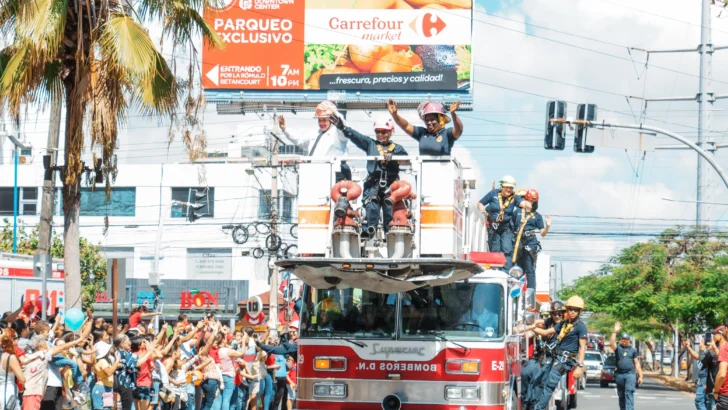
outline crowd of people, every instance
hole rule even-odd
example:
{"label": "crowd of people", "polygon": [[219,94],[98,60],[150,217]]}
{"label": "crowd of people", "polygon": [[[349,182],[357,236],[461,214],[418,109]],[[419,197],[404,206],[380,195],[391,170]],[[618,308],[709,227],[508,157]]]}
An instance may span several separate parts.
{"label": "crowd of people", "polygon": [[148,313],[145,307],[134,308],[126,325],[114,327],[102,318],[95,318],[89,311],[82,326],[74,332],[65,326],[61,314],[44,321],[35,316],[24,316],[22,307],[16,312],[7,312],[0,321],[2,354],[0,358],[0,410],[63,410],[79,409],[106,410],[117,408],[124,410],[205,410],[292,409],[296,398],[298,321],[290,323],[287,331],[279,339],[268,332],[261,336],[250,327],[241,330],[231,329],[219,321],[211,314],[194,324],[181,314],[175,324],[162,323],[156,333],[150,325],[155,313]]}

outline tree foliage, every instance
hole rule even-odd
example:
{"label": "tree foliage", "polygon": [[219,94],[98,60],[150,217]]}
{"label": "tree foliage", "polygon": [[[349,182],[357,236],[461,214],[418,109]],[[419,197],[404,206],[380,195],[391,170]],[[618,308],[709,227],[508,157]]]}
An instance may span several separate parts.
{"label": "tree foliage", "polygon": [[[82,291],[82,305],[84,310],[92,308],[96,292],[105,291],[107,271],[107,264],[100,251],[100,246],[94,245],[82,237],[80,243],[80,256]],[[37,227],[30,231],[20,226],[17,232],[17,253],[23,255],[34,255],[38,246],[38,236]],[[13,244],[13,227],[7,218],[3,220],[4,225],[0,233],[0,252],[12,252]],[[64,246],[60,235],[54,235],[49,254],[54,258],[63,258],[64,252]],[[18,225],[22,225],[20,219]]]}
{"label": "tree foliage", "polygon": [[622,250],[608,263],[595,272],[576,280],[572,286],[564,288],[559,295],[563,297],[578,294],[584,298],[588,309],[603,314],[603,318],[621,321],[625,330],[644,340],[659,337],[660,333],[673,331],[676,322],[680,332],[690,336],[721,324],[728,314],[728,274],[728,242],[725,235],[715,235],[704,229],[690,229],[678,227],[665,231],[654,240],[635,244]]}

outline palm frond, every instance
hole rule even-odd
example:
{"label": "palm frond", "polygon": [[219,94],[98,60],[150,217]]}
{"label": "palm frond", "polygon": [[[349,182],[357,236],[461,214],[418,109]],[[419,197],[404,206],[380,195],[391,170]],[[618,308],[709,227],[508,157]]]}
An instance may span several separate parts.
{"label": "palm frond", "polygon": [[177,0],[170,2],[169,13],[164,23],[163,33],[169,33],[176,42],[182,44],[192,44],[196,35],[201,35],[204,42],[210,47],[221,49],[225,46],[221,38],[217,33],[204,19],[197,9],[188,5],[186,1]]}
{"label": "palm frond", "polygon": [[25,2],[18,10],[16,26],[16,42],[28,42],[32,44],[41,58],[49,62],[56,57],[62,46],[65,32],[66,18],[68,10],[68,0],[36,0],[31,2]]}
{"label": "palm frond", "polygon": [[41,85],[35,90],[33,99],[39,101],[56,101],[61,100],[64,96],[63,83],[61,77],[63,66],[59,60],[45,65],[45,70],[41,78]]}
{"label": "palm frond", "polygon": [[42,82],[43,77],[46,70],[46,63],[34,56],[32,48],[25,44],[9,46],[1,51],[0,63],[2,71],[0,75],[0,98],[9,109],[11,115],[15,118],[19,118],[21,106],[24,102],[42,102],[33,98],[37,97],[33,93]]}
{"label": "palm frond", "polygon": [[136,86],[134,90],[135,104],[140,110],[146,114],[158,114],[168,116],[173,115],[177,108],[180,90],[176,79],[166,61],[162,55],[157,52],[156,59],[156,75],[143,83]]}
{"label": "palm frond", "polygon": [[102,33],[99,39],[99,44],[101,51],[106,57],[104,61],[112,66],[103,68],[118,72],[127,73],[132,77],[136,78],[143,82],[148,81],[156,75],[157,65],[157,52],[154,44],[145,28],[135,21],[132,17],[125,15],[115,15],[110,18],[102,28]]}

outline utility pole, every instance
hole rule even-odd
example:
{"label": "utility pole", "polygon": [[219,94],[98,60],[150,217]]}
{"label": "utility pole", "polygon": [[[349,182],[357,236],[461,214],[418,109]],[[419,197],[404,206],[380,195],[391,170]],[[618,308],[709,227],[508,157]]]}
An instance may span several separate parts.
{"label": "utility pole", "polygon": [[[274,111],[273,120],[272,156],[271,163],[271,204],[270,208],[271,212],[271,237],[276,239],[277,231],[277,224],[278,212],[277,210],[278,200],[278,137],[279,127],[276,113]],[[271,266],[270,289],[269,306],[270,324],[272,325],[271,334],[277,335],[278,320],[278,305],[277,301],[278,291],[278,275],[279,273],[278,266],[271,262],[277,256],[271,252],[269,262]]]}
{"label": "utility pole", "polygon": [[[51,171],[46,171],[44,179],[41,206],[41,214],[39,232],[39,240],[37,250],[37,254],[49,254],[52,241],[52,230],[55,192],[55,173]],[[51,119],[47,142],[47,154],[50,158],[50,164],[44,168],[49,169],[56,167],[59,141],[62,106],[62,100],[59,98],[53,98],[51,104]]]}
{"label": "utility pole", "polygon": [[[709,138],[711,115],[713,104],[717,99],[728,98],[728,95],[715,95],[711,90],[712,64],[712,56],[714,51],[727,50],[728,46],[714,46],[712,42],[711,19],[710,13],[712,0],[701,0],[701,43],[695,49],[646,50],[634,48],[631,49],[647,52],[649,60],[649,54],[698,52],[700,56],[699,90],[696,96],[651,98],[629,97],[636,99],[643,99],[646,103],[652,101],[697,101],[699,106],[697,145],[712,155],[719,147]],[[702,225],[704,220],[710,213],[709,203],[711,199],[712,185],[716,182],[711,176],[712,172],[706,165],[706,159],[698,157],[697,167],[696,212],[696,226]],[[656,149],[680,149],[675,147],[659,147]]]}

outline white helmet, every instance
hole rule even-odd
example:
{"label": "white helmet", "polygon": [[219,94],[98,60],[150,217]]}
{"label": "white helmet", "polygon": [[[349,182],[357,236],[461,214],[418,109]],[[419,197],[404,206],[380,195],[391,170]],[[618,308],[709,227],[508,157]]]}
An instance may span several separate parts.
{"label": "white helmet", "polygon": [[514,177],[510,175],[506,175],[501,179],[500,184],[501,187],[508,187],[515,188],[516,186],[516,181]]}
{"label": "white helmet", "polygon": [[547,303],[542,303],[540,307],[540,313],[542,314],[546,313],[547,315],[550,311],[549,308],[549,304]]}

